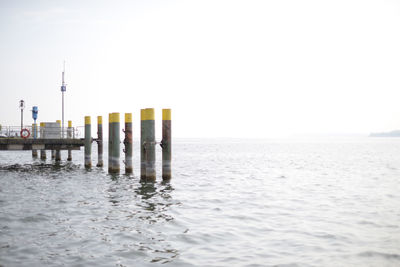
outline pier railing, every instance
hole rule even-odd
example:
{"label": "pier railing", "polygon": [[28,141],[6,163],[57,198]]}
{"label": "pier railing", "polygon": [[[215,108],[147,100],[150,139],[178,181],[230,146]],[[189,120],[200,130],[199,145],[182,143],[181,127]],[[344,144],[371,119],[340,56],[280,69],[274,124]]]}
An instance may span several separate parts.
{"label": "pier railing", "polygon": [[36,126],[36,132],[32,125],[25,125],[21,131],[21,126],[0,126],[0,138],[17,138],[36,139],[34,138],[41,139],[51,138],[53,139],[57,138],[63,139],[61,138],[68,139],[79,139],[84,137],[84,126],[72,127],[64,128],[64,132],[59,128],[52,128],[46,127]]}

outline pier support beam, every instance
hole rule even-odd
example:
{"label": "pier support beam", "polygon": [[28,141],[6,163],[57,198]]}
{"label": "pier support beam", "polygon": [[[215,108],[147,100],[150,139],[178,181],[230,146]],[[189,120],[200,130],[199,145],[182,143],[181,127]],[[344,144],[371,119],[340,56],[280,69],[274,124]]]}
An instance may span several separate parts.
{"label": "pier support beam", "polygon": [[154,110],[153,108],[141,109],[141,138],[140,136],[141,154],[140,158],[141,160],[141,181],[150,182],[155,182],[156,178],[155,161],[155,131]]}
{"label": "pier support beam", "polygon": [[55,153],[56,151],[55,156],[55,161],[57,162],[61,161],[61,152],[58,148],[57,150],[56,148]]}
{"label": "pier support beam", "polygon": [[125,159],[125,173],[129,174],[133,172],[132,155],[132,113],[125,113],[125,128],[124,132],[125,134],[124,143],[125,149],[124,147]]}
{"label": "pier support beam", "polygon": [[91,124],[91,117],[89,116],[85,116],[85,141],[84,139],[85,144],[84,148],[85,154],[85,158],[84,163],[86,168],[91,168],[92,164],[91,163]]}
{"label": "pier support beam", "polygon": [[109,137],[109,168],[108,166],[109,173],[119,173],[120,171],[120,114],[118,113],[112,113],[109,117],[109,129],[111,129]]}
{"label": "pier support beam", "polygon": [[46,160],[46,150],[42,149],[40,151],[40,156],[41,160]]}
{"label": "pier support beam", "polygon": [[[58,161],[57,158],[57,151],[55,150],[51,150],[51,159],[54,160]],[[57,137],[60,138],[61,138],[61,120],[56,120],[56,123],[59,124],[60,128],[60,136]]]}
{"label": "pier support beam", "polygon": [[97,135],[98,155],[98,162],[96,166],[99,167],[103,167],[103,133],[102,120],[102,116],[98,116],[97,119]]}
{"label": "pier support beam", "polygon": [[162,151],[162,177],[164,181],[167,181],[171,179],[171,125],[171,109],[163,109],[162,112],[162,139],[161,143]]}
{"label": "pier support beam", "polygon": [[[72,126],[72,122],[70,119],[68,122],[67,134],[67,138],[70,139],[72,138],[72,133],[73,129]],[[70,149],[69,148],[68,153],[67,161],[72,161],[72,150]]]}

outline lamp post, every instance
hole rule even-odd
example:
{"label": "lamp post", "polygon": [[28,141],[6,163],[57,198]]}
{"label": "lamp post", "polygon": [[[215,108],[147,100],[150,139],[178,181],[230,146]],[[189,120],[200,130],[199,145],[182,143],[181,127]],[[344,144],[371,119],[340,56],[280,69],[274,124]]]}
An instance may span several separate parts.
{"label": "lamp post", "polygon": [[21,132],[23,128],[23,110],[25,107],[25,105],[24,100],[20,100],[19,103],[19,107],[21,110]]}

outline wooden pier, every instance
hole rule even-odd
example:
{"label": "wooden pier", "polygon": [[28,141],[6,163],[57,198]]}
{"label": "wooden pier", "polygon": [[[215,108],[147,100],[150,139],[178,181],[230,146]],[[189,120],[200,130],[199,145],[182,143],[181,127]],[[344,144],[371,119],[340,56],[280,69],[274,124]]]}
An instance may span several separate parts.
{"label": "wooden pier", "polygon": [[80,147],[84,146],[84,139],[34,139],[12,138],[0,138],[0,150],[80,150]]}

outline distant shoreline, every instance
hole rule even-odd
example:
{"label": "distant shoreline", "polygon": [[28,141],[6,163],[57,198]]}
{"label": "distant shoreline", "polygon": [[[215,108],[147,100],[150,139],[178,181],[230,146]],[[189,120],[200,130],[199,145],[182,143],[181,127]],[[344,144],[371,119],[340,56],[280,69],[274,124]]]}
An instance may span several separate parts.
{"label": "distant shoreline", "polygon": [[396,130],[388,132],[374,133],[372,133],[368,136],[373,137],[400,137],[400,130]]}

